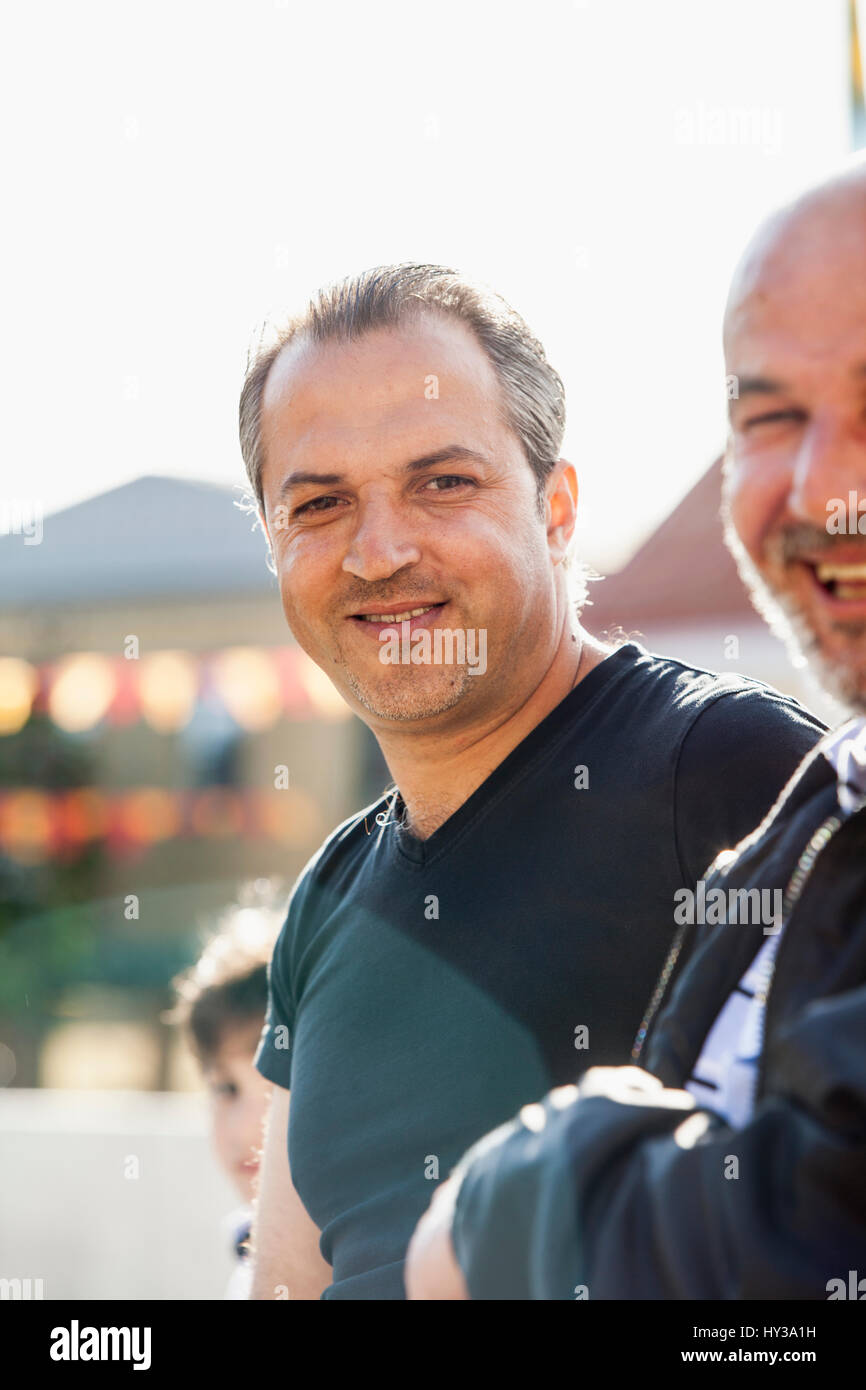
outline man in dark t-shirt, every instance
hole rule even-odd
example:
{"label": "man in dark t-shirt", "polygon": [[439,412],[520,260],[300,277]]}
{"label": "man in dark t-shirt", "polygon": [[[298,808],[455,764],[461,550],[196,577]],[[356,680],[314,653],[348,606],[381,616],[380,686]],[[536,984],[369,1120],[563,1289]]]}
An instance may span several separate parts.
{"label": "man in dark t-shirt", "polygon": [[575,471],[559,454],[564,424],[563,386],[523,321],[496,295],[439,266],[378,267],[328,290],[250,365],[241,397],[241,442],[290,628],[379,741],[396,790],[334,832],[297,884],[271,966],[269,1012],[256,1063],[274,1084],[254,1236],[253,1298],[402,1299],[402,1264],[409,1237],[435,1186],[471,1142],[583,1067],[624,1060],[675,932],[677,894],[694,888],[705,865],[760,820],[822,727],[802,709],[756,683],[691,670],[628,643],[617,650],[590,637],[579,622],[584,577],[568,565],[578,499]]}
{"label": "man in dark t-shirt", "polygon": [[735,843],[762,818],[799,759],[818,739],[822,726],[802,709],[756,683],[697,672],[629,643],[610,654],[554,709],[445,823],[425,841],[402,830],[399,794],[386,797],[335,831],[299,879],[273,960],[271,1005],[256,1064],[267,1078],[293,1092],[288,1156],[296,1188],[322,1236],[322,1252],[334,1271],[325,1299],[402,1299],[403,1259],[409,1237],[434,1188],[473,1141],[511,1116],[519,1105],[573,1079],[584,1067],[625,1061],[673,934],[674,893],[695,883],[721,847]]}

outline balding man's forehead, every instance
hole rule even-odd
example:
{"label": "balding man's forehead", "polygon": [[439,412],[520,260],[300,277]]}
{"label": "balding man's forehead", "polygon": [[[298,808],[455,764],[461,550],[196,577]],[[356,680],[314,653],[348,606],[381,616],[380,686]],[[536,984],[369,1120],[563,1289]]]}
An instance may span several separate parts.
{"label": "balding man's forehead", "polygon": [[727,360],[753,335],[769,337],[816,358],[834,352],[849,354],[857,349],[857,337],[866,344],[866,183],[843,195],[839,188],[799,203],[770,220],[754,237],[734,274],[724,319],[724,343]]}
{"label": "balding man's forehead", "polygon": [[850,277],[848,289],[855,299],[866,301],[866,161],[838,177],[816,187],[765,220],[751,239],[733,275],[725,315],[725,336],[736,321],[744,304],[754,308],[777,297],[815,295],[830,308],[845,299],[845,277]]}

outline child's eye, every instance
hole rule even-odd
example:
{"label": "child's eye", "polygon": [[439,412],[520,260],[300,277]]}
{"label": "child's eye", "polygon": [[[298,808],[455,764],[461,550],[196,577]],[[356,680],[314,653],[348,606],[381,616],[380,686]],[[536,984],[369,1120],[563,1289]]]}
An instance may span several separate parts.
{"label": "child's eye", "polygon": [[214,1095],[229,1099],[234,1099],[238,1094],[238,1089],[234,1082],[225,1081],[212,1084],[211,1089]]}

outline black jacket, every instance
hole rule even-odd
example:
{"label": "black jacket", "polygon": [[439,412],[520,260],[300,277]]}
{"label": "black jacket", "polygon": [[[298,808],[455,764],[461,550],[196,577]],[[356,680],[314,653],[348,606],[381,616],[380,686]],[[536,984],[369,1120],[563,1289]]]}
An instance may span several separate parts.
{"label": "black jacket", "polygon": [[785,926],[767,999],[763,1049],[753,1118],[738,1130],[696,1105],[681,1089],[720,1010],[765,939],[761,926],[726,925],[693,929],[697,939],[650,1032],[642,1070],[605,1069],[587,1073],[576,1090],[562,1087],[472,1148],[455,1171],[460,1184],[453,1233],[457,1257],[474,1298],[547,1299],[826,1299],[852,1271],[866,1278],[866,804],[847,813],[838,805],[836,773],[818,747],[800,768],[761,827],[707,875],[708,888],[782,888]]}

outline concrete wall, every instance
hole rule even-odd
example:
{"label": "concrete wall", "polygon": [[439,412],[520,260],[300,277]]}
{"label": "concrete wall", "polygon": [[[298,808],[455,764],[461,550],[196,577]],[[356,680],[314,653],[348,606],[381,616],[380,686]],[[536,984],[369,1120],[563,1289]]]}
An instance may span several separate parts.
{"label": "concrete wall", "polygon": [[0,1093],[0,1278],[42,1279],[44,1299],[221,1299],[234,1264],[226,1218],[240,1203],[211,1156],[207,1134],[207,1104],[203,1095],[125,1092],[8,1090]]}

